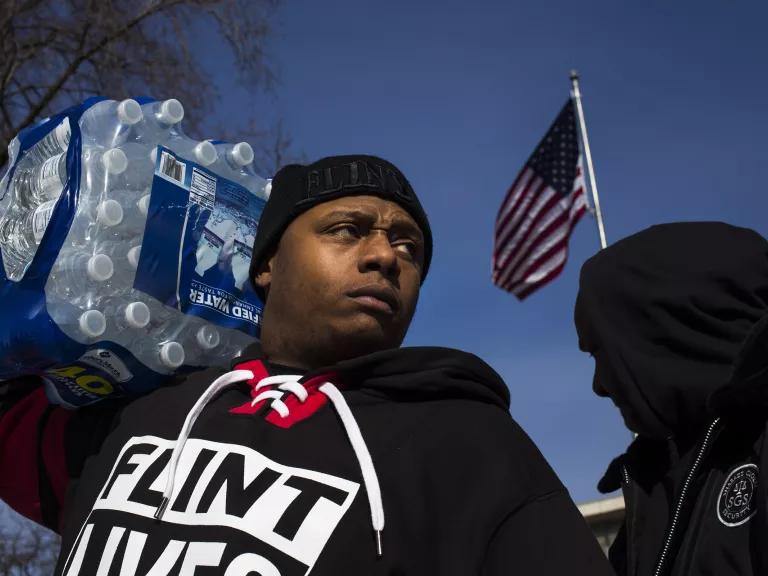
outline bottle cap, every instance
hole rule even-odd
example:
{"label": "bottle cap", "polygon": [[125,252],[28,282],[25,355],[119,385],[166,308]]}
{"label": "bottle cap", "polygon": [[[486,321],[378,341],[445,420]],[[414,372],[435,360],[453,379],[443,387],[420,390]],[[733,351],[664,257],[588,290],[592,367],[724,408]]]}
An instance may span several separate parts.
{"label": "bottle cap", "polygon": [[157,115],[158,120],[164,124],[171,125],[181,122],[184,116],[184,109],[181,103],[176,99],[170,99],[162,102]]}
{"label": "bottle cap", "polygon": [[213,144],[209,141],[202,141],[193,148],[193,153],[197,162],[203,166],[208,166],[217,161],[218,154]]}
{"label": "bottle cap", "polygon": [[231,160],[238,166],[242,167],[252,163],[254,159],[254,152],[252,147],[246,142],[241,142],[236,144],[235,144],[229,152]]}
{"label": "bottle cap", "polygon": [[143,113],[139,104],[136,100],[131,99],[127,99],[120,102],[117,107],[117,114],[120,122],[125,125],[132,125],[138,123],[143,117]]}
{"label": "bottle cap", "polygon": [[102,157],[102,163],[108,173],[117,175],[125,171],[128,165],[128,159],[124,152],[118,148],[112,148],[106,151],[105,151]]}
{"label": "bottle cap", "polygon": [[97,210],[97,222],[108,227],[112,227],[121,223],[123,219],[123,209],[120,203],[113,199],[109,199],[99,203]]}
{"label": "bottle cap", "polygon": [[149,307],[144,303],[139,301],[135,301],[130,303],[126,306],[124,315],[126,323],[130,326],[138,329],[146,327],[150,320],[150,312]]}
{"label": "bottle cap", "polygon": [[130,249],[127,254],[127,258],[130,266],[135,270],[137,269],[140,256],[141,248],[141,244]]}
{"label": "bottle cap", "polygon": [[217,347],[220,342],[220,335],[218,330],[212,326],[208,325],[204,325],[198,329],[196,336],[196,340],[200,347],[205,350],[210,350]]}
{"label": "bottle cap", "polygon": [[146,194],[140,198],[137,202],[137,206],[142,216],[146,217],[148,213],[148,209],[151,196],[150,194]]}
{"label": "bottle cap", "polygon": [[184,363],[185,355],[183,347],[179,342],[171,341],[161,344],[159,352],[161,362],[168,368],[174,369],[179,367]]}
{"label": "bottle cap", "polygon": [[112,277],[114,270],[113,263],[110,257],[105,254],[97,254],[89,258],[86,269],[88,275],[93,281],[101,282],[105,281]]}
{"label": "bottle cap", "polygon": [[87,337],[94,338],[102,335],[106,328],[106,318],[99,310],[89,310],[80,315],[78,323],[80,329]]}

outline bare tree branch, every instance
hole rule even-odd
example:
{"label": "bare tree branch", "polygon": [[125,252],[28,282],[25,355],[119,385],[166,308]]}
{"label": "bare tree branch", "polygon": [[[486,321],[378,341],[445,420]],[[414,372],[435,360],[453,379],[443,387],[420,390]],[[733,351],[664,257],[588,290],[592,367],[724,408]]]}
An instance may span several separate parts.
{"label": "bare tree branch", "polygon": [[[206,48],[213,43],[219,47],[217,51],[236,72],[240,85],[249,91],[268,90],[274,79],[266,48],[271,29],[271,19],[279,0],[6,0],[0,3],[0,44],[4,57],[0,63],[0,167],[6,163],[8,142],[24,127],[89,96],[98,94],[114,98],[142,95],[179,98],[190,112],[184,126],[194,131],[214,109],[221,95],[210,79],[221,67],[218,61],[211,66]],[[265,138],[273,134],[264,131]]]}

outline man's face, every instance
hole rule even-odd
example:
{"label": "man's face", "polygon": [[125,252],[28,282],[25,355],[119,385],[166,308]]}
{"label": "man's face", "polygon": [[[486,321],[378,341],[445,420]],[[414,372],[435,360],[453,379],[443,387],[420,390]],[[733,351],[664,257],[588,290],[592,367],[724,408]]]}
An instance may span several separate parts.
{"label": "man's face", "polygon": [[399,346],[405,335],[415,310],[420,287],[424,253],[423,233],[408,213],[397,204],[372,196],[351,196],[323,203],[298,216],[286,229],[275,251],[256,276],[256,281],[268,294],[262,329],[262,343],[266,351],[271,346],[279,347],[281,353],[310,364],[335,362],[380,350]]}

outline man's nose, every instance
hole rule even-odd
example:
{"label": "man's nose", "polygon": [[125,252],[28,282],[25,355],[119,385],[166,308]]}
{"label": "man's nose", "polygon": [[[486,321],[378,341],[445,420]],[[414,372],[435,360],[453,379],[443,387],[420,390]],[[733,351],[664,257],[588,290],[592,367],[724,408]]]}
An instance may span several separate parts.
{"label": "man's nose", "polygon": [[376,231],[372,231],[362,244],[361,267],[361,271],[370,271],[374,270],[382,272],[386,276],[396,276],[399,270],[398,265],[398,260],[396,252],[390,241],[386,232]]}

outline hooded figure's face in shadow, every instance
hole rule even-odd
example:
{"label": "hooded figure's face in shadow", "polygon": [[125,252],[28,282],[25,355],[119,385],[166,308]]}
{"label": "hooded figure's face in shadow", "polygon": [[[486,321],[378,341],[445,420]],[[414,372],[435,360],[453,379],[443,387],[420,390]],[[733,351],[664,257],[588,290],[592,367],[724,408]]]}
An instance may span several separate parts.
{"label": "hooded figure's face in shadow", "polygon": [[655,226],[612,245],[587,261],[582,268],[575,315],[580,347],[595,358],[594,390],[598,395],[610,397],[620,410],[628,428],[644,436],[661,439],[702,424],[711,417],[706,408],[707,398],[729,381],[738,352],[751,329],[768,310],[768,242],[753,231],[720,223],[679,223]]}

